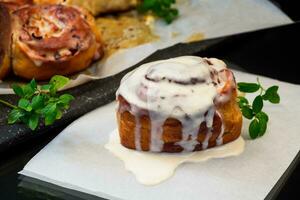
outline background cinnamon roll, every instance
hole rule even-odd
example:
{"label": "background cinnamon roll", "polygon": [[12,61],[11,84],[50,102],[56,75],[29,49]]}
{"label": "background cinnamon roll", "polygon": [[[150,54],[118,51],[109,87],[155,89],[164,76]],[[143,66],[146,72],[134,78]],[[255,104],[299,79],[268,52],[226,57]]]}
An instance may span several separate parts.
{"label": "background cinnamon roll", "polygon": [[107,13],[111,12],[124,11],[137,6],[137,4],[141,1],[139,0],[35,0],[33,1],[37,4],[61,4],[74,6],[79,6],[85,8],[95,16],[99,14]]}
{"label": "background cinnamon roll", "polygon": [[234,140],[240,136],[242,124],[242,116],[236,101],[237,92],[235,80],[231,71],[226,67],[225,63],[217,59],[194,57],[189,56],[185,57],[181,57],[149,63],[142,66],[124,77],[117,93],[118,106],[117,113],[118,127],[122,145],[128,148],[145,151],[160,152],[169,152],[196,151],[227,143]]}
{"label": "background cinnamon roll", "polygon": [[23,6],[33,4],[33,0],[0,0],[0,4],[4,5],[12,11],[16,10]]}
{"label": "background cinnamon roll", "polygon": [[4,5],[0,4],[0,51],[0,80],[1,80],[8,74],[10,67],[10,51],[11,33],[11,29],[10,18],[9,9]]}
{"label": "background cinnamon roll", "polygon": [[65,75],[71,74],[82,70],[88,67],[92,61],[100,58],[102,54],[102,46],[99,32],[96,29],[93,17],[86,12],[73,7],[69,7],[61,5],[36,5],[20,8],[12,13],[13,25],[13,32],[12,55],[12,66],[14,73],[18,76],[28,79],[34,78],[39,80],[48,79],[56,74]]}

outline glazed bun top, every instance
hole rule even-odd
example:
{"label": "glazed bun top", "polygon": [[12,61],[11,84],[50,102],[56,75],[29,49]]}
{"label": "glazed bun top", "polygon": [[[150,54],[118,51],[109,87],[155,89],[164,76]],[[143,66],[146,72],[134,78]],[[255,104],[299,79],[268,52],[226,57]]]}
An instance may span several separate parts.
{"label": "glazed bun top", "polygon": [[129,103],[143,109],[145,109],[176,118],[179,118],[187,115],[191,116],[206,112],[218,102],[221,103],[229,99],[230,95],[228,91],[235,85],[231,72],[226,68],[226,64],[222,61],[217,59],[211,58],[210,59],[190,56],[185,56],[145,64],[125,76],[121,82],[118,94],[125,98]]}
{"label": "glazed bun top", "polygon": [[[27,6],[13,12],[14,28],[14,38],[24,53],[36,63],[41,62],[49,62],[53,61],[57,62],[62,61],[66,61],[83,51],[87,50],[93,43],[100,43],[97,33],[94,32],[93,27],[93,21],[88,14],[76,8],[59,5],[37,5],[33,6]],[[95,53],[95,59],[100,56],[98,51]]]}

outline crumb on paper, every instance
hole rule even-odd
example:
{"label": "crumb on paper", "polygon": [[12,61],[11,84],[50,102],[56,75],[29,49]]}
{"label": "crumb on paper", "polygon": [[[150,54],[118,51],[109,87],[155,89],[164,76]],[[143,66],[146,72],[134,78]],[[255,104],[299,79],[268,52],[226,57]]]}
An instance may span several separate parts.
{"label": "crumb on paper", "polygon": [[204,39],[205,37],[203,33],[195,33],[191,35],[186,39],[185,43],[189,43],[199,41]]}
{"label": "crumb on paper", "polygon": [[178,32],[172,32],[172,38],[174,38],[180,35],[180,33]]}

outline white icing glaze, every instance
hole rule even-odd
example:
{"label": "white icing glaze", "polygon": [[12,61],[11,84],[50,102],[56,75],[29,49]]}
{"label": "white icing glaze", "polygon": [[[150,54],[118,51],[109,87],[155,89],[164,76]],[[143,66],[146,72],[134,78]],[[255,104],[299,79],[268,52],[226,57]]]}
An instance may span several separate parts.
{"label": "white icing glaze", "polygon": [[[148,110],[151,121],[151,132],[150,151],[154,152],[158,152],[162,151],[163,145],[162,137],[163,131],[163,125],[167,118],[174,118],[180,121],[182,125],[182,141],[176,143],[182,146],[185,151],[193,151],[198,142],[197,138],[199,130],[199,126],[202,122],[206,122],[206,126],[208,129],[205,140],[202,145],[203,150],[207,148],[209,140],[212,134],[213,119],[215,114],[215,110],[214,101],[226,101],[230,98],[230,94],[221,92],[225,85],[227,74],[223,73],[226,66],[224,62],[217,59],[188,56],[181,57],[158,61],[145,64],[133,71],[127,74],[122,80],[116,96],[120,95],[127,100],[130,104],[129,112],[134,115],[136,120],[135,137],[136,150],[141,150],[140,143],[140,130],[139,113],[140,109]],[[221,143],[221,137],[217,143]]]}
{"label": "white icing glaze", "polygon": [[171,177],[174,173],[175,169],[180,165],[187,162],[192,163],[204,162],[210,159],[217,158],[221,158],[240,155],[243,152],[245,144],[244,140],[240,137],[234,141],[230,143],[221,146],[208,149],[203,151],[194,152],[186,153],[188,152],[174,154],[170,153],[158,153],[144,152],[127,149],[120,144],[120,139],[116,130],[111,133],[110,138],[108,142],[105,146],[106,150],[107,149],[117,157],[123,161],[126,169],[134,174],[138,182],[139,182],[145,185],[155,185],[160,183],[166,180]]}

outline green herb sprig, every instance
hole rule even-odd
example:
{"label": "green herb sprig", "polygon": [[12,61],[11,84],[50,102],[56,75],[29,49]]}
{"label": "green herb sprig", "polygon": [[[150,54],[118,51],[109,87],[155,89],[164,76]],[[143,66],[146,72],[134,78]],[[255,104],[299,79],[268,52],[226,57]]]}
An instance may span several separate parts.
{"label": "green herb sprig", "polygon": [[52,77],[49,83],[44,85],[39,86],[34,79],[27,84],[22,86],[14,84],[12,87],[14,91],[20,98],[17,105],[14,105],[10,103],[0,99],[0,103],[12,108],[8,116],[8,124],[13,124],[21,122],[27,125],[31,130],[35,130],[38,126],[41,120],[44,120],[44,124],[47,126],[53,124],[55,120],[61,119],[64,111],[68,109],[70,103],[74,98],[71,94],[66,94],[58,95],[57,92],[60,88],[64,87],[69,81],[69,79],[63,76],[57,75]]}
{"label": "green herb sprig", "polygon": [[138,11],[142,13],[151,12],[155,14],[157,16],[163,19],[168,24],[170,24],[179,14],[179,13],[178,9],[171,7],[173,6],[171,5],[176,3],[176,0],[143,0],[139,6],[138,7]]}
{"label": "green herb sprig", "polygon": [[249,127],[249,134],[252,139],[255,139],[264,135],[267,129],[267,124],[269,120],[268,116],[262,109],[264,105],[264,101],[268,101],[271,103],[276,104],[280,103],[280,97],[278,93],[279,86],[274,85],[265,90],[260,83],[258,78],[256,83],[251,83],[241,82],[237,84],[239,92],[250,93],[254,93],[259,91],[259,95],[256,96],[251,105],[248,100],[248,99],[242,96],[238,96],[238,103],[242,113],[245,118],[251,120]]}

